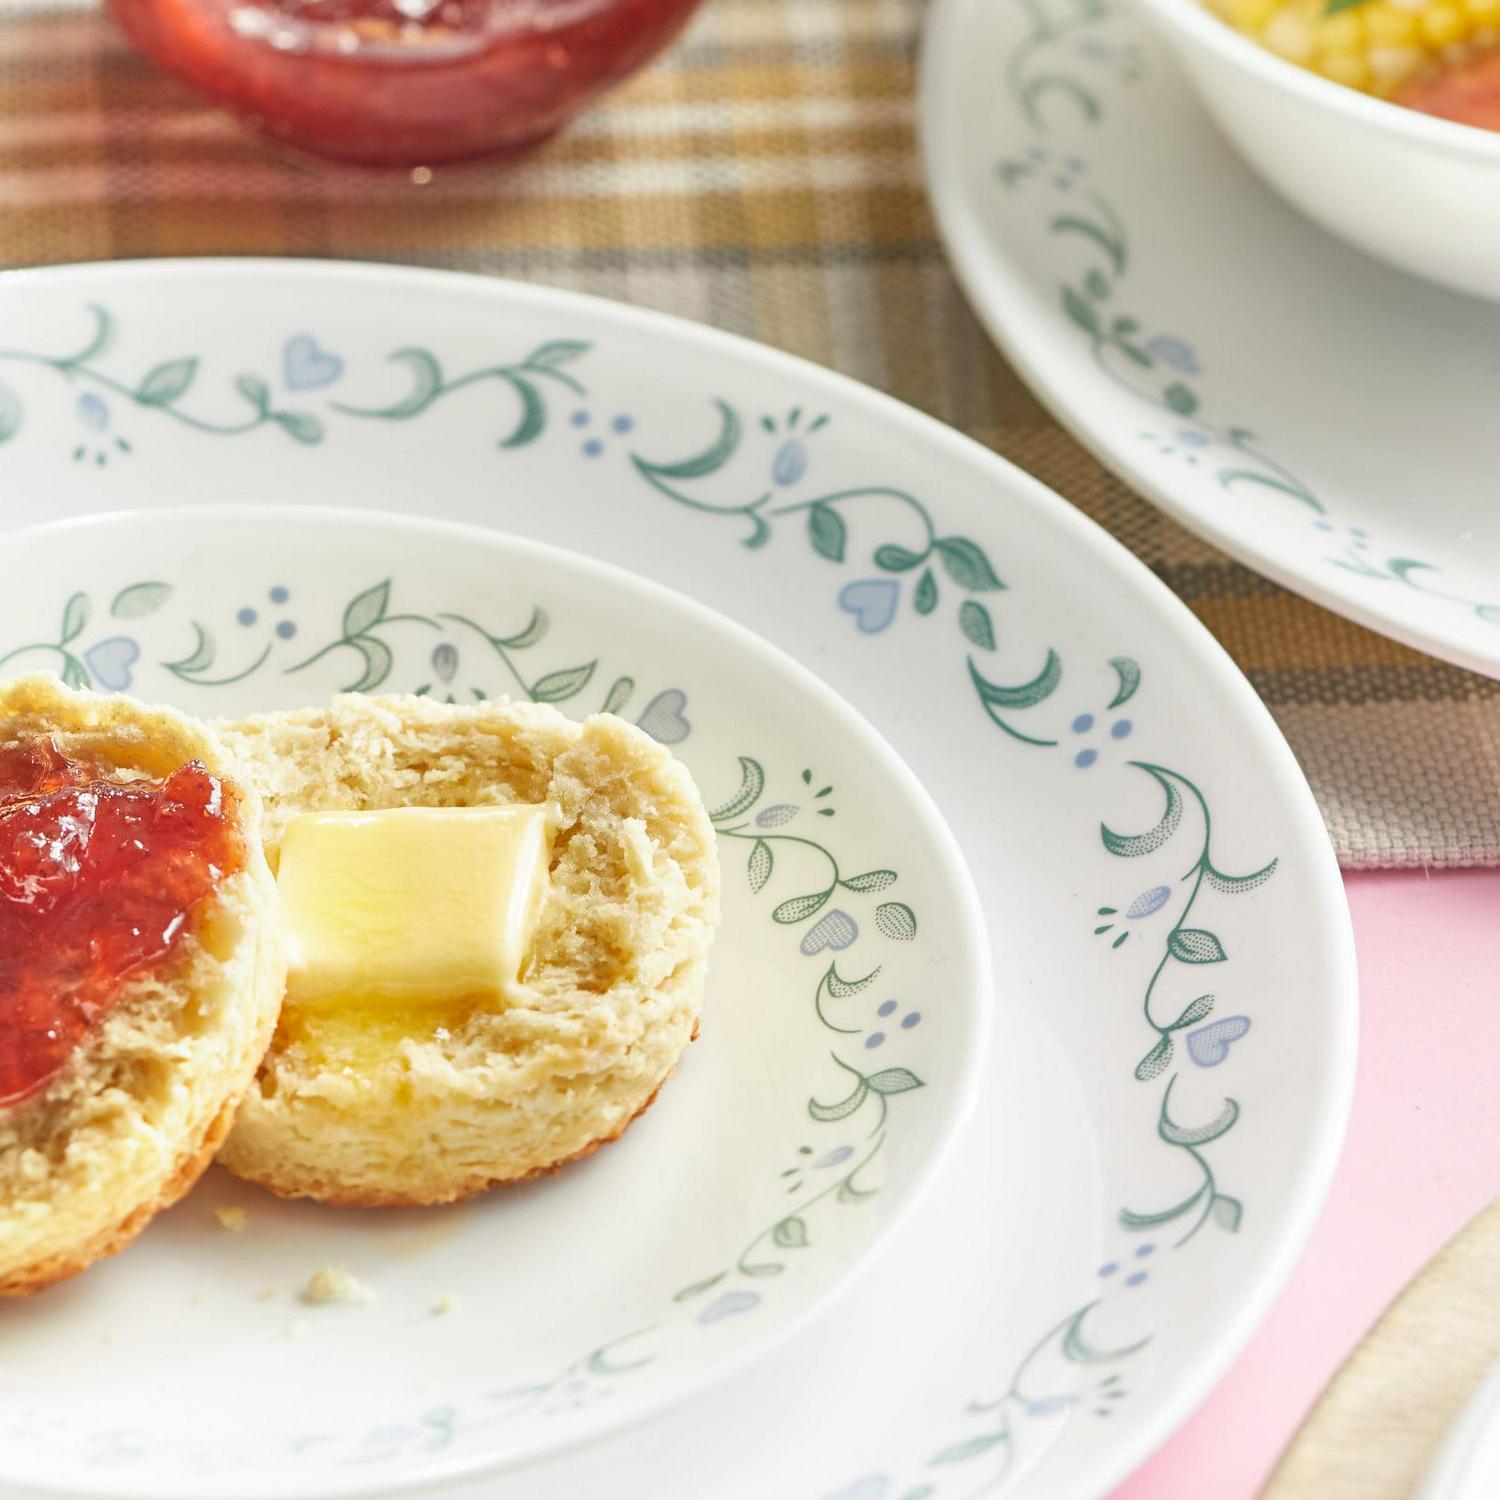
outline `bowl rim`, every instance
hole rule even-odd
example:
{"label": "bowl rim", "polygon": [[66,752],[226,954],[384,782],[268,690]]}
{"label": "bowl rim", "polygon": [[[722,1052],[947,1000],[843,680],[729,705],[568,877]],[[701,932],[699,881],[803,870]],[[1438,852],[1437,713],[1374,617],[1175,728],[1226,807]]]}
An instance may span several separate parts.
{"label": "bowl rim", "polygon": [[1227,65],[1256,76],[1259,81],[1314,108],[1342,115],[1351,122],[1414,145],[1473,160],[1500,163],[1500,132],[1454,121],[1362,93],[1291,62],[1243,35],[1197,0],[1134,0],[1140,11],[1169,30],[1185,46],[1212,52]]}

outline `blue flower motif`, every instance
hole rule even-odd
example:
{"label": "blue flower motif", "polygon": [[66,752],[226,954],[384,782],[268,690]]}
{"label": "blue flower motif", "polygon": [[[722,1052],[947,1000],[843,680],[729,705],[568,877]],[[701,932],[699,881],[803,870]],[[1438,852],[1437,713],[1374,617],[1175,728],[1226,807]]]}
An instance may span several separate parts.
{"label": "blue flower motif", "polygon": [[760,1293],[744,1290],[734,1290],[722,1294],[699,1313],[698,1322],[705,1324],[710,1324],[723,1318],[752,1310],[761,1302]]}
{"label": "blue flower motif", "polygon": [[782,826],[793,820],[800,809],[794,804],[775,804],[761,810],[756,816],[755,821],[758,827],[769,828]]}
{"label": "blue flower motif", "polygon": [[1170,335],[1157,335],[1146,341],[1146,348],[1168,367],[1182,374],[1195,375],[1200,373],[1200,367],[1193,349],[1187,342],[1178,337]]}
{"label": "blue flower motif", "polygon": [[869,1474],[838,1490],[827,1494],[823,1500],[886,1500],[892,1494],[891,1477],[885,1474]]}
{"label": "blue flower motif", "polygon": [[456,675],[459,662],[459,655],[456,647],[445,641],[434,648],[431,658],[432,669],[443,683],[451,683]]}
{"label": "blue flower motif", "polygon": [[102,686],[112,691],[125,691],[130,687],[132,680],[131,667],[140,657],[140,648],[133,639],[121,636],[108,638],[94,645],[83,653],[83,660],[96,681]]}
{"label": "blue flower motif", "polygon": [[1026,1402],[1026,1410],[1029,1415],[1035,1417],[1046,1417],[1068,1409],[1076,1404],[1077,1398],[1071,1395],[1055,1395]]}
{"label": "blue flower motif", "polygon": [[1134,899],[1126,910],[1125,916],[1130,919],[1139,919],[1153,914],[1161,909],[1171,897],[1171,887],[1164,885],[1158,885],[1143,892]]}
{"label": "blue flower motif", "polygon": [[[1099,760],[1099,751],[1090,745],[1078,751],[1073,757],[1074,766],[1086,770]],[[1075,734],[1086,734],[1096,727],[1097,721],[1093,713],[1079,713],[1071,722],[1070,727]],[[1127,738],[1133,731],[1133,722],[1122,717],[1109,726],[1109,736],[1117,741]]]}
{"label": "blue flower motif", "polygon": [[789,437],[781,445],[773,461],[772,472],[773,481],[779,486],[785,488],[795,484],[805,475],[808,465],[808,452],[805,444],[798,437]]}
{"label": "blue flower motif", "polygon": [[103,433],[110,426],[110,410],[104,399],[94,392],[84,392],[77,398],[77,411],[79,419],[86,428],[97,433]]}
{"label": "blue flower motif", "polygon": [[422,1435],[421,1430],[413,1427],[394,1424],[385,1424],[369,1430],[364,1436],[363,1443],[366,1448],[380,1448],[400,1444]]}

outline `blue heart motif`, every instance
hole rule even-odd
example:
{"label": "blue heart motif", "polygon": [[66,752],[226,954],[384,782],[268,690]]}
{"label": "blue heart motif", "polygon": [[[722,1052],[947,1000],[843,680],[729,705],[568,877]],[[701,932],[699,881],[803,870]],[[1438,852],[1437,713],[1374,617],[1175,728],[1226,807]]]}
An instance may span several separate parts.
{"label": "blue heart motif", "polygon": [[1194,1062],[1203,1067],[1212,1067],[1224,1062],[1231,1045],[1247,1033],[1251,1025],[1250,1019],[1242,1014],[1218,1020],[1188,1033],[1186,1039],[1188,1052]]}
{"label": "blue heart motif", "polygon": [[676,744],[686,739],[691,731],[691,725],[684,713],[687,701],[686,694],[680,689],[673,688],[659,693],[647,705],[637,722],[646,733],[662,744]]}
{"label": "blue heart motif", "polygon": [[705,1324],[713,1323],[723,1318],[752,1310],[761,1300],[759,1292],[736,1290],[724,1293],[703,1309],[699,1316],[699,1322]]}
{"label": "blue heart motif", "polygon": [[132,680],[131,667],[140,657],[140,648],[134,640],[124,637],[113,637],[100,642],[83,652],[83,659],[98,684],[112,691],[124,691],[130,687]]}
{"label": "blue heart motif", "polygon": [[834,908],[822,916],[806,933],[800,945],[800,950],[804,955],[813,956],[826,949],[840,951],[849,947],[858,937],[859,929],[853,918],[841,909]]}
{"label": "blue heart motif", "polygon": [[286,341],[283,352],[283,373],[286,386],[292,390],[313,390],[327,387],[339,379],[344,369],[344,361],[338,356],[322,349],[311,335],[299,334]]}
{"label": "blue heart motif", "polygon": [[838,594],[838,604],[841,609],[855,616],[858,628],[863,633],[877,633],[887,628],[895,617],[899,598],[899,583],[892,579],[867,579],[850,582]]}

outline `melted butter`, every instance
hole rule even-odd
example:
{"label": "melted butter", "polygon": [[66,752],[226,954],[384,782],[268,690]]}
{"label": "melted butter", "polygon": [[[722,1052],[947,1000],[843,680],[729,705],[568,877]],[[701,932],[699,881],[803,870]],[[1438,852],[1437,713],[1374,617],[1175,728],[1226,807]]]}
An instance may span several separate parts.
{"label": "melted butter", "polygon": [[398,1054],[402,1042],[440,1042],[460,1030],[473,1010],[487,1002],[476,998],[462,1003],[397,1005],[353,996],[338,1007],[285,1007],[278,1028],[282,1045],[293,1045],[311,1065],[320,1071],[347,1072],[360,1077],[372,1077]]}

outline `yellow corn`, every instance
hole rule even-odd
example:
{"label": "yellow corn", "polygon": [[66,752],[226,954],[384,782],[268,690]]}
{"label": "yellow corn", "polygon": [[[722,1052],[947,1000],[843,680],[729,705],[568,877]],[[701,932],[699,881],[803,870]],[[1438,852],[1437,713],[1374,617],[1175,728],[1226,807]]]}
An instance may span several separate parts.
{"label": "yellow corn", "polygon": [[1364,58],[1338,54],[1324,58],[1319,65],[1319,71],[1334,81],[1362,91],[1367,89],[1371,81],[1371,71]]}
{"label": "yellow corn", "polygon": [[1328,15],[1328,0],[1207,0],[1211,7],[1236,29],[1286,59],[1353,88],[1386,97],[1419,74],[1495,45],[1500,34],[1500,0],[1360,0]]}
{"label": "yellow corn", "polygon": [[1348,56],[1357,54],[1365,42],[1365,29],[1362,19],[1356,10],[1350,9],[1338,13],[1322,21],[1318,31],[1319,49],[1324,57]]}
{"label": "yellow corn", "polygon": [[1236,29],[1253,35],[1259,33],[1280,7],[1283,0],[1232,0],[1231,11],[1231,20]]}
{"label": "yellow corn", "polygon": [[1436,48],[1443,49],[1463,40],[1469,32],[1469,26],[1463,11],[1457,6],[1450,4],[1438,4],[1423,11],[1419,20],[1424,38]]}
{"label": "yellow corn", "polygon": [[[1366,32],[1373,47],[1404,47],[1417,43],[1419,39],[1419,19],[1409,11],[1390,5],[1377,3],[1369,6],[1366,18]],[[1486,0],[1486,3],[1500,4],[1500,0]]]}

